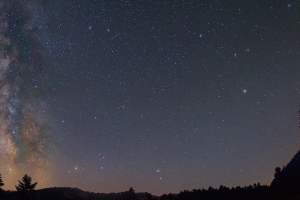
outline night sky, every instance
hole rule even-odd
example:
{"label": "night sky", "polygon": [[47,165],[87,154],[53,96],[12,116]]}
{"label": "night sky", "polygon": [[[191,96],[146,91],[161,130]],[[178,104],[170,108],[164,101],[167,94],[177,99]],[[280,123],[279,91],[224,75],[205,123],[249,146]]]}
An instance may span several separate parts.
{"label": "night sky", "polygon": [[[37,187],[67,186],[95,192],[122,192],[132,187],[138,192],[148,192],[158,195],[165,193],[178,193],[182,190],[224,186],[232,187],[249,185],[255,183],[270,184],[276,167],[286,165],[300,147],[300,137],[298,111],[300,106],[300,4],[297,0],[285,1],[205,1],[183,0],[179,1],[87,0],[27,1],[5,1],[1,4],[0,99],[1,173],[6,189],[14,190],[18,180],[26,173],[39,183]],[[11,45],[13,50],[2,47]],[[25,19],[25,25],[18,29],[23,24],[21,19]]]}

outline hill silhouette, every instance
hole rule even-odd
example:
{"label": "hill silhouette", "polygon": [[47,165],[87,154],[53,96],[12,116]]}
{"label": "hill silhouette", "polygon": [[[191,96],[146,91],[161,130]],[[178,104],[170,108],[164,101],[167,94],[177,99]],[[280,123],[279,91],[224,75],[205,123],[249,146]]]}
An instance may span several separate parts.
{"label": "hill silhouette", "polygon": [[278,167],[275,170],[274,178],[270,186],[273,189],[279,192],[284,194],[286,193],[290,193],[298,191],[300,191],[300,151],[298,151],[298,152],[287,165],[282,168]]}
{"label": "hill silhouette", "polygon": [[300,150],[283,169],[276,167],[273,180],[269,186],[258,183],[252,185],[241,187],[240,186],[231,188],[221,185],[218,189],[210,187],[207,189],[196,189],[189,191],[185,190],[176,195],[172,194],[165,194],[160,197],[153,196],[149,193],[137,193],[131,188],[127,191],[119,193],[96,193],[84,191],[77,188],[61,187],[46,188],[33,191],[29,198],[21,195],[16,191],[5,191],[1,190],[0,197],[1,200],[54,200],[70,200],[68,199],[77,200],[242,200],[300,200]]}

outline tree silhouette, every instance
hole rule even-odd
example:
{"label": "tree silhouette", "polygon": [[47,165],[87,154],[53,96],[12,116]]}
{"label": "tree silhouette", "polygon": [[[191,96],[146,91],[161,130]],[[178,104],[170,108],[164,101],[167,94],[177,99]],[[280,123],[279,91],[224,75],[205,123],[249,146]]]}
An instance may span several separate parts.
{"label": "tree silhouette", "polygon": [[162,195],[160,199],[161,200],[176,200],[176,197],[174,196],[170,193],[168,195],[166,194]]}
{"label": "tree silhouette", "polygon": [[0,173],[0,196],[1,198],[4,197],[4,191],[1,187],[5,185],[4,184],[2,180],[1,174]]}
{"label": "tree silhouette", "polygon": [[2,180],[1,173],[0,176],[0,190],[3,185],[4,187],[4,184]]}
{"label": "tree silhouette", "polygon": [[129,191],[124,192],[123,195],[123,199],[126,200],[137,200],[138,198],[137,199],[137,194],[136,194],[134,189],[131,187],[130,187]]}
{"label": "tree silhouette", "polygon": [[280,167],[276,167],[275,169],[274,178],[278,178],[280,174],[281,170],[281,168]]}
{"label": "tree silhouette", "polygon": [[131,186],[128,192],[132,194],[136,192],[135,191]]}
{"label": "tree silhouette", "polygon": [[15,186],[17,191],[19,192],[26,191],[30,191],[34,190],[35,186],[36,188],[37,182],[32,184],[31,185],[32,178],[26,174],[25,174],[21,181],[19,179],[18,182],[19,182],[18,186]]}
{"label": "tree silhouette", "polygon": [[153,195],[151,193],[147,193],[145,194],[146,200],[152,200],[153,199]]}

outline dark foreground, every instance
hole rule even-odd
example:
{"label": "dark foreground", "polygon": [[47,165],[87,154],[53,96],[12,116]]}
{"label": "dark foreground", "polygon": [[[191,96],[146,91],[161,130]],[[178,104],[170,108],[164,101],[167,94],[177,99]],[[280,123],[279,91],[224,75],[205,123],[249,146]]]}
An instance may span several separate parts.
{"label": "dark foreground", "polygon": [[7,191],[3,194],[1,199],[6,200],[72,200],[140,200],[300,200],[300,188],[292,190],[288,190],[284,191],[275,190],[269,186],[262,186],[258,184],[253,185],[241,188],[242,187],[230,188],[232,189],[222,186],[218,189],[210,188],[206,190],[202,189],[189,191],[183,191],[178,194],[165,194],[159,197],[153,196],[148,193],[137,193],[128,191],[120,193],[109,193],[111,194],[97,193],[85,192],[79,189],[75,188],[49,188],[33,191],[25,194],[21,194],[17,192],[13,191]]}

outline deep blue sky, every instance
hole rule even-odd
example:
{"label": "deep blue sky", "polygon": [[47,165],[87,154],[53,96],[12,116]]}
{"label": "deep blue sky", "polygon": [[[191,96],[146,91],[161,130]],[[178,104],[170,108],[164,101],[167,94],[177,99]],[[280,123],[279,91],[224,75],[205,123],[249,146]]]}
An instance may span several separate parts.
{"label": "deep blue sky", "polygon": [[50,126],[54,139],[50,162],[52,167],[53,186],[70,186],[96,192],[118,192],[128,190],[131,186],[138,192],[148,191],[154,194],[175,193],[185,189],[203,188],[225,186],[242,186],[255,183],[270,184],[276,166],[281,166],[287,163],[300,148],[300,135],[298,127],[298,110],[300,106],[300,50],[299,2],[295,1],[133,1],[121,1],[63,0],[54,2],[36,3],[32,6],[35,24],[39,24],[39,37],[46,50],[47,65],[56,70],[52,75],[55,83],[48,99],[47,122]]}

